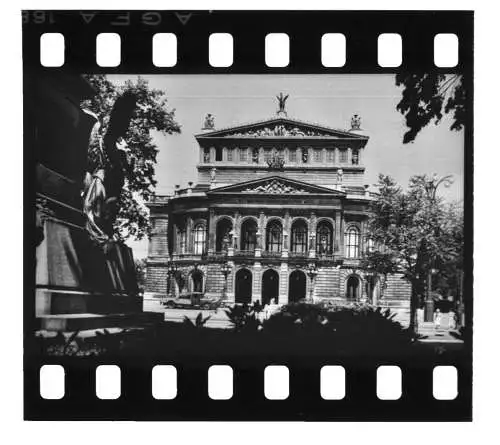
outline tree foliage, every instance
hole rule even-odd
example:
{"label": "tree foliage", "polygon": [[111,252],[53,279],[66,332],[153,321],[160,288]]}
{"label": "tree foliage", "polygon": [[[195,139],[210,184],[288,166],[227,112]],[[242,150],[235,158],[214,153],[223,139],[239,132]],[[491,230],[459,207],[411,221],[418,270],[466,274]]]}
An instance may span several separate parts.
{"label": "tree foliage", "polygon": [[[99,130],[99,136],[105,136],[112,107],[118,97],[126,91],[132,91],[137,96],[137,108],[132,119],[124,141],[127,146],[127,167],[125,171],[125,184],[120,197],[118,217],[115,226],[115,234],[118,239],[124,240],[130,238],[141,239],[148,233],[149,227],[148,213],[144,203],[148,201],[153,194],[156,183],[155,176],[155,167],[158,150],[150,131],[155,130],[164,134],[180,133],[180,126],[175,120],[175,110],[170,110],[167,105],[167,100],[164,91],[151,88],[146,80],[140,77],[135,80],[127,80],[122,86],[118,86],[113,83],[104,75],[87,75],[86,78],[96,91],[96,95],[91,99],[84,102],[82,106],[95,113],[100,118],[101,126]],[[89,162],[91,172],[94,159],[90,155]],[[92,140],[91,144],[97,144],[97,140]],[[95,147],[91,146],[90,154]]]}
{"label": "tree foliage", "polygon": [[451,130],[459,130],[463,128],[466,118],[466,94],[462,74],[448,75],[436,73],[408,74],[401,73],[396,75],[396,86],[403,86],[402,97],[396,108],[405,116],[408,131],[404,134],[403,142],[408,143],[414,141],[419,132],[430,123],[433,122],[437,125],[445,114],[451,113],[452,119]]}
{"label": "tree foliage", "polygon": [[427,272],[436,266],[442,274],[445,270],[462,268],[463,257],[463,212],[456,204],[446,204],[442,199],[426,191],[426,184],[432,180],[425,175],[417,175],[410,178],[408,190],[404,191],[390,176],[380,175],[378,183],[379,193],[377,198],[372,204],[372,214],[369,222],[368,235],[374,242],[374,249],[366,254],[364,265],[380,274],[399,273],[412,284],[412,323],[419,302],[418,295],[424,295]]}

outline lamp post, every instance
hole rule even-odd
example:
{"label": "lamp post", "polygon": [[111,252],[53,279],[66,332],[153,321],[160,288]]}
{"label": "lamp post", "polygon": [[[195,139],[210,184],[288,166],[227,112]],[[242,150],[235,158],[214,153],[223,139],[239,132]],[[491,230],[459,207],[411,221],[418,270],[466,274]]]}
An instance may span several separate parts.
{"label": "lamp post", "polygon": [[[448,188],[453,182],[453,176],[449,175],[439,178],[435,173],[432,178],[425,181],[425,190],[431,206],[435,205],[436,193],[441,184]],[[435,275],[438,271],[434,267],[429,267],[427,278],[427,288],[425,304],[424,319],[425,322],[433,322],[434,306],[434,302],[431,295],[432,289],[432,275]],[[430,257],[430,263],[431,265],[434,258]]]}
{"label": "lamp post", "polygon": [[222,299],[224,300],[226,299],[227,289],[227,278],[229,274],[231,271],[231,266],[226,262],[224,262],[221,266],[221,273],[223,274],[224,278],[224,283]]}
{"label": "lamp post", "polygon": [[313,302],[313,294],[314,280],[318,273],[317,267],[314,263],[310,263],[308,266],[308,275],[311,281],[310,292],[309,302]]}
{"label": "lamp post", "polygon": [[434,313],[434,302],[432,298],[432,276],[438,273],[438,270],[434,268],[430,268],[428,271],[427,280],[427,288],[425,305],[424,320],[426,322],[432,322]]}
{"label": "lamp post", "polygon": [[177,270],[177,265],[171,261],[169,261],[167,265],[167,273],[168,277],[167,286],[167,296],[169,296],[172,292],[172,284],[171,282],[172,278]]}

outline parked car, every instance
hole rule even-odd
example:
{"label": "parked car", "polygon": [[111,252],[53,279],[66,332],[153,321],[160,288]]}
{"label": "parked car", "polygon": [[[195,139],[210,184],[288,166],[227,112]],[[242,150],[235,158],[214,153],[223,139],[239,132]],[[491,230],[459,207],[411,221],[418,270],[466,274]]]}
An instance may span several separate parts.
{"label": "parked car", "polygon": [[200,293],[190,293],[186,294],[182,294],[176,297],[171,297],[167,298],[164,304],[167,308],[182,308],[187,309],[191,308],[202,309],[214,309],[220,306],[220,299],[216,297],[211,297],[205,296]]}

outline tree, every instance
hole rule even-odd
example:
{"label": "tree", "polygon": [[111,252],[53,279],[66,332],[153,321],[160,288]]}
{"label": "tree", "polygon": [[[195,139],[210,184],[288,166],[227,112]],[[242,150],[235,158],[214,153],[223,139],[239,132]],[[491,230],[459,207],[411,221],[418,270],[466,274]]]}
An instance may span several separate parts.
{"label": "tree", "polygon": [[410,328],[413,332],[415,328],[416,310],[420,303],[419,295],[425,295],[425,285],[428,271],[437,264],[450,266],[460,264],[463,250],[463,218],[455,205],[446,205],[443,200],[428,191],[427,186],[431,180],[425,175],[417,175],[410,178],[408,190],[404,191],[391,177],[379,174],[379,195],[372,205],[367,237],[374,241],[374,248],[366,253],[363,266],[380,274],[399,273],[412,284],[412,290],[410,304]]}
{"label": "tree", "polygon": [[404,135],[403,140],[405,144],[414,141],[419,132],[430,123],[433,122],[437,125],[441,120],[444,114],[452,113],[452,119],[451,130],[461,130],[465,124],[466,116],[466,94],[462,74],[447,75],[437,73],[405,74],[401,73],[396,75],[396,86],[403,86],[402,97],[396,108],[405,116],[406,124],[409,129]]}
{"label": "tree", "polygon": [[[117,86],[104,75],[87,75],[86,78],[96,91],[96,95],[91,99],[86,101],[81,105],[97,115],[100,119],[99,135],[103,136],[106,132],[112,107],[118,97],[126,91],[130,91],[137,96],[137,108],[132,119],[124,142],[128,148],[127,159],[128,167],[125,172],[125,184],[120,197],[118,216],[115,225],[115,236],[122,241],[130,238],[141,239],[149,232],[149,222],[147,209],[144,203],[148,201],[154,193],[154,188],[157,182],[154,177],[156,160],[158,150],[151,135],[151,129],[166,134],[180,133],[180,126],[175,120],[175,110],[167,109],[167,101],[164,91],[150,88],[148,82],[139,76],[136,80],[127,80],[123,86]],[[91,143],[89,161],[89,171],[93,170],[92,165],[95,160],[92,156],[95,146],[98,142],[94,139]]]}

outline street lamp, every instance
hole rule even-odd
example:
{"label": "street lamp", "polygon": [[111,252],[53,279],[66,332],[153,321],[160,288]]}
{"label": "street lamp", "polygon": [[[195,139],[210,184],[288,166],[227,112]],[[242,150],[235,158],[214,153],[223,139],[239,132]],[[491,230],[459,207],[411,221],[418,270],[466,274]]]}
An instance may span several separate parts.
{"label": "street lamp", "polygon": [[309,275],[311,281],[309,302],[310,301],[311,303],[313,300],[313,288],[314,280],[318,273],[317,267],[314,263],[310,263],[308,266],[308,277]]}
{"label": "street lamp", "polygon": [[221,273],[223,274],[224,278],[223,296],[222,296],[224,301],[226,299],[227,289],[227,278],[229,274],[231,271],[231,266],[226,262],[224,262],[221,266]]}
{"label": "street lamp", "polygon": [[171,284],[171,280],[177,270],[177,265],[171,261],[170,260],[167,264],[167,273],[168,277],[167,286],[167,296],[171,294],[172,287]]}
{"label": "street lamp", "polygon": [[438,188],[441,184],[448,188],[453,182],[453,175],[447,175],[443,177],[439,178],[435,173],[431,179],[425,181],[425,189],[429,198],[433,201],[435,200],[436,192]]}
{"label": "street lamp", "polygon": [[[435,173],[432,178],[425,181],[425,190],[431,205],[434,205],[437,191],[440,185],[443,185],[448,188],[453,182],[453,176],[449,175],[439,178]],[[432,275],[435,275],[438,271],[430,266],[427,276],[427,288],[425,304],[424,319],[425,322],[433,322],[434,306],[434,302],[431,295],[432,289]],[[433,258],[430,258],[432,265]]]}

